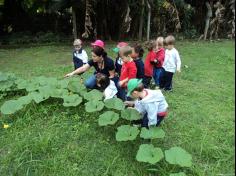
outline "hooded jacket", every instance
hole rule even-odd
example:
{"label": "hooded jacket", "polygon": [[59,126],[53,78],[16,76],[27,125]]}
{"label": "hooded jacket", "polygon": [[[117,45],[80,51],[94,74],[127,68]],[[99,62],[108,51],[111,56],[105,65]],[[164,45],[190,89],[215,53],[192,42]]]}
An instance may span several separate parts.
{"label": "hooded jacket", "polygon": [[166,112],[168,107],[168,105],[163,94],[162,94],[161,90],[155,90],[145,89],[143,90],[147,92],[147,96],[140,100],[140,99],[135,101],[135,109],[140,113],[144,115],[146,112],[149,121],[147,126],[156,125],[157,121],[157,115],[160,113]]}

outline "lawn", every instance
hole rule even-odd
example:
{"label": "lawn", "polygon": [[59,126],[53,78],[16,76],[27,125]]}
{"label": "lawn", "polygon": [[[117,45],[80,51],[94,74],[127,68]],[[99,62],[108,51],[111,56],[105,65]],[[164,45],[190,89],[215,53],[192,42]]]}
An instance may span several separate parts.
{"label": "lawn", "polygon": [[[162,125],[167,137],[156,142],[157,146],[167,149],[174,146],[180,146],[193,155],[193,166],[188,169],[168,165],[163,161],[152,167],[146,164],[137,162],[135,158],[141,140],[130,142],[116,142],[115,137],[116,126],[102,128],[98,126],[97,119],[98,113],[90,114],[84,112],[84,107],[74,108],[61,108],[61,102],[57,101],[53,102],[47,101],[32,107],[26,111],[17,113],[11,116],[4,116],[0,114],[0,176],[19,175],[50,175],[109,176],[144,176],[148,175],[147,169],[153,168],[157,169],[156,176],[168,176],[169,173],[183,171],[189,176],[233,176],[235,171],[235,149],[234,131],[235,127],[235,68],[235,43],[231,41],[211,42],[203,42],[186,41],[177,43],[176,47],[180,53],[182,61],[182,73],[174,76],[174,91],[170,93],[164,93],[169,105],[169,115]],[[72,70],[71,47],[61,44],[55,45],[0,49],[0,71],[13,73],[20,77],[28,79],[38,76],[47,76],[61,78]],[[116,45],[111,43],[107,45],[108,56],[115,57],[110,49]],[[11,124],[9,129],[2,128],[3,123]],[[89,45],[86,50],[91,57]],[[14,97],[10,95],[6,99],[13,99]],[[0,100],[0,104],[6,100]]]}

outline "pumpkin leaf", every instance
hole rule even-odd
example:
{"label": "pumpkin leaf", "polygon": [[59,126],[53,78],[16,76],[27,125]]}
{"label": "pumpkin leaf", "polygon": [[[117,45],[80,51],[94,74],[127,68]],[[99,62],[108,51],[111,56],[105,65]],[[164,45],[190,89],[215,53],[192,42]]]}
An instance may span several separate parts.
{"label": "pumpkin leaf", "polygon": [[37,104],[49,98],[49,96],[44,95],[38,92],[32,92],[28,94],[28,95],[32,97],[32,98]]}
{"label": "pumpkin leaf", "polygon": [[73,106],[73,107],[77,106],[82,103],[82,98],[75,94],[74,95],[66,96],[64,96],[64,101],[63,106],[68,107]]}
{"label": "pumpkin leaf", "polygon": [[86,93],[83,95],[85,99],[89,101],[89,100],[93,99],[91,100],[102,100],[103,96],[103,94],[99,91],[95,89],[91,91]]}
{"label": "pumpkin leaf", "polygon": [[145,139],[149,139],[164,138],[165,136],[165,132],[160,128],[154,127],[149,129],[145,128],[142,128],[140,135],[141,138]]}
{"label": "pumpkin leaf", "polygon": [[173,147],[170,149],[165,151],[165,158],[168,163],[178,165],[182,167],[191,167],[192,165],[192,156],[190,154],[180,147]]}
{"label": "pumpkin leaf", "polygon": [[187,175],[183,172],[179,172],[181,173],[173,173],[169,175],[171,176],[185,176]]}
{"label": "pumpkin leaf", "polygon": [[90,101],[85,104],[85,108],[86,112],[90,112],[88,113],[100,111],[103,109],[104,105],[102,101],[92,100],[94,101]]}
{"label": "pumpkin leaf", "polygon": [[78,94],[83,95],[86,91],[86,90],[85,86],[78,81],[73,80],[69,82],[68,85],[68,89],[73,92],[76,93],[80,93]]}
{"label": "pumpkin leaf", "polygon": [[141,119],[141,116],[137,110],[133,109],[126,109],[121,112],[121,116],[122,118],[130,121],[135,120]]}
{"label": "pumpkin leaf", "polygon": [[119,141],[125,141],[132,140],[136,139],[136,138],[139,133],[139,129],[137,127],[133,127],[128,125],[125,125],[121,126],[117,128],[118,130],[116,134],[116,140]]}
{"label": "pumpkin leaf", "polygon": [[108,111],[99,116],[99,121],[98,119],[99,126],[103,126],[112,125],[116,123],[119,119],[119,114],[116,113],[112,111]]}
{"label": "pumpkin leaf", "polygon": [[4,114],[9,115],[7,114],[12,114],[19,110],[23,108],[23,105],[21,104],[16,100],[8,100],[10,101],[6,101],[1,107],[1,112]]}
{"label": "pumpkin leaf", "polygon": [[26,96],[24,96],[17,99],[17,100],[20,104],[25,105],[30,104],[32,100],[32,97],[28,95]]}
{"label": "pumpkin leaf", "polygon": [[164,159],[164,155],[161,149],[160,148],[156,148],[151,144],[144,144],[140,145],[140,146],[136,156],[137,161],[142,162],[150,163],[151,164],[155,164],[161,160],[163,157]]}
{"label": "pumpkin leaf", "polygon": [[109,99],[104,101],[106,102],[104,102],[106,107],[110,109],[120,110],[120,111],[125,109],[125,106],[122,100],[118,98],[113,98]]}

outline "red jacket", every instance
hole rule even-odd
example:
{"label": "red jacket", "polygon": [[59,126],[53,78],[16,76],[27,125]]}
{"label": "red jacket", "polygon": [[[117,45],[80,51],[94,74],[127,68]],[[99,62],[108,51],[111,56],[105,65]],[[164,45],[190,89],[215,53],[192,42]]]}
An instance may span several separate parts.
{"label": "red jacket", "polygon": [[158,64],[154,66],[158,67],[156,68],[161,68],[163,65],[165,57],[165,49],[163,48],[161,48],[157,51],[156,56],[157,61],[158,59]]}
{"label": "red jacket", "polygon": [[156,60],[156,53],[154,51],[150,51],[147,55],[145,61],[144,68],[145,72],[145,76],[152,77],[153,75],[153,64],[150,62],[153,61],[155,58]]}
{"label": "red jacket", "polygon": [[[133,78],[136,78],[137,70],[136,66],[134,62],[135,61],[129,61],[131,62],[123,63],[121,70],[120,81],[124,80],[124,79],[128,78],[129,80]],[[125,84],[124,87],[126,86]]]}

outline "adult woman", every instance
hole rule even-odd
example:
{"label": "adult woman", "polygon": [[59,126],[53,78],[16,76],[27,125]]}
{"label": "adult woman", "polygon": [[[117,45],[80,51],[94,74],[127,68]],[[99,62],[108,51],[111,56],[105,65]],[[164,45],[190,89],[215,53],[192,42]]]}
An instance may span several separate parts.
{"label": "adult woman", "polygon": [[97,40],[93,43],[92,44],[93,47],[92,52],[92,60],[88,61],[88,63],[79,68],[72,72],[64,76],[67,77],[68,77],[88,71],[92,66],[95,68],[95,73],[85,81],[85,86],[90,89],[92,89],[96,87],[96,74],[98,73],[102,73],[106,75],[111,79],[114,79],[115,73],[114,61],[110,58],[108,57],[106,52],[104,50],[104,44],[101,40]]}

